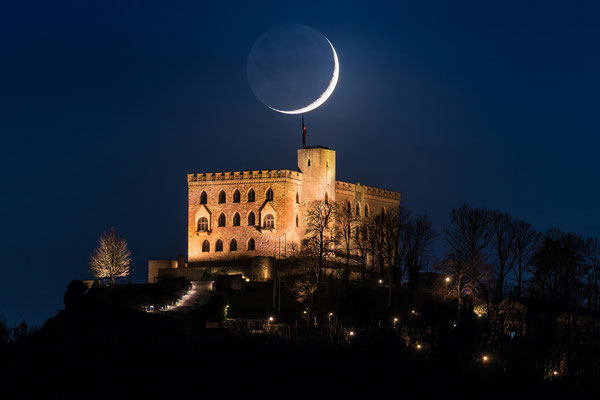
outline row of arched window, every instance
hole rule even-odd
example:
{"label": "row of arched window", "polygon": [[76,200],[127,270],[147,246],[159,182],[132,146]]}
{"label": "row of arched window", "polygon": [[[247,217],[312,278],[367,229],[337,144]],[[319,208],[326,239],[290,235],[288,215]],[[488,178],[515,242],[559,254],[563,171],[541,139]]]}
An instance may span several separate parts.
{"label": "row of arched window", "polygon": [[[229,246],[229,252],[238,251],[238,245],[236,239],[231,239]],[[224,251],[224,245],[222,240],[218,239],[215,244],[215,252],[220,252]],[[210,252],[210,248],[211,246],[209,240],[204,240],[202,244],[202,252]],[[250,238],[247,243],[247,251],[251,251],[255,250],[255,240],[252,238]]]}
{"label": "row of arched window", "polygon": [[[227,197],[225,191],[221,190],[218,195],[218,203],[222,204],[227,202]],[[241,196],[240,192],[237,188],[233,194],[232,203],[241,203]],[[246,198],[248,202],[255,202],[256,196],[254,190],[250,189],[247,193]],[[273,201],[273,191],[270,187],[265,194],[265,201]],[[207,204],[207,193],[203,190],[200,196],[200,204]],[[296,196],[296,201],[299,202],[299,197],[298,192]]]}
{"label": "row of arched window", "polygon": [[[206,217],[200,217],[197,222],[197,231],[201,232],[208,231],[209,227],[208,220]],[[266,214],[263,221],[263,228],[267,229],[274,228],[274,216],[271,214]],[[247,226],[255,226],[256,222],[255,214],[251,211],[248,215],[247,220]],[[217,222],[219,227],[226,227],[226,218],[225,214],[221,213],[218,218]],[[232,226],[241,226],[241,218],[238,212],[236,212],[233,217],[233,221]]]}

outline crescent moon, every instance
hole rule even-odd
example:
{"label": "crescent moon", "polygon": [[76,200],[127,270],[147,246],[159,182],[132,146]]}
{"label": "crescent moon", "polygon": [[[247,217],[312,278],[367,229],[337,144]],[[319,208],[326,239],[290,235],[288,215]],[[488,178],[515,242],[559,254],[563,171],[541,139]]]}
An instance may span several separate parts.
{"label": "crescent moon", "polygon": [[333,74],[328,86],[324,92],[313,102],[305,107],[299,109],[293,110],[281,110],[268,106],[270,108],[275,111],[286,114],[301,114],[309,112],[317,108],[327,101],[333,92],[337,84],[339,77],[339,63],[337,55],[335,49],[329,40],[325,36],[325,38],[331,47],[333,53],[334,67]]}

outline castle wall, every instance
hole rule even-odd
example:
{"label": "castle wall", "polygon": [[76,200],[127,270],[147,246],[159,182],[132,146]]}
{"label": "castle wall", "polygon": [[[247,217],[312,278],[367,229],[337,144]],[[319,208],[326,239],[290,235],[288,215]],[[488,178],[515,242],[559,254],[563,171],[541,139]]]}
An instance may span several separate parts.
{"label": "castle wall", "polygon": [[[283,170],[269,171],[247,171],[235,173],[213,174],[188,174],[188,262],[191,267],[199,266],[202,261],[231,260],[259,256],[274,256],[276,247],[281,243],[282,253],[286,242],[299,242],[302,231],[296,224],[296,215],[300,215],[300,204],[296,204],[296,194],[300,194],[302,174],[294,171]],[[198,231],[198,220],[202,215],[209,219],[210,229],[206,232]],[[268,213],[274,217],[274,229],[266,229],[264,218]],[[248,226],[248,216],[252,211],[255,215],[255,226]],[[233,194],[238,189],[240,193],[240,203],[233,203]],[[235,213],[240,215],[240,226],[232,226]],[[218,221],[221,214],[225,215],[225,227],[218,227]],[[206,239],[210,245],[210,251],[202,252],[202,244]],[[255,193],[255,202],[248,202],[248,193],[252,189]],[[230,251],[230,245],[232,239],[237,240],[237,251]],[[225,203],[219,203],[219,194],[222,189],[226,196]],[[248,243],[251,238],[255,240],[255,250],[248,250]],[[273,193],[273,200],[268,202],[265,195],[270,188]],[[217,240],[223,241],[223,251],[216,251]],[[200,204],[202,191],[206,193],[207,204]]]}
{"label": "castle wall", "polygon": [[[401,194],[398,192],[361,185],[358,183],[354,184],[340,181],[336,181],[336,194],[337,202],[343,207],[350,203],[354,214],[363,218],[367,218],[380,213],[385,209],[387,211],[400,206]],[[357,211],[357,205],[360,210]]]}

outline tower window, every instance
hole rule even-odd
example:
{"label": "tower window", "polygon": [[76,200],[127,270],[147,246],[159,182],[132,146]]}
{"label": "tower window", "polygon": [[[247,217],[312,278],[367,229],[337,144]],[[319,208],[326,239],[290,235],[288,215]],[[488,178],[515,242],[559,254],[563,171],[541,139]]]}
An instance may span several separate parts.
{"label": "tower window", "polygon": [[207,204],[207,195],[205,191],[203,191],[200,196],[200,204]]}
{"label": "tower window", "polygon": [[204,240],[202,246],[202,252],[209,252],[210,250],[210,244],[208,240]]}
{"label": "tower window", "polygon": [[240,194],[239,190],[236,189],[233,195],[233,202],[235,203],[239,203],[240,201]]}
{"label": "tower window", "polygon": [[297,192],[296,195],[296,203],[298,204],[300,203],[299,192]]}
{"label": "tower window", "polygon": [[367,204],[365,204],[365,209],[364,213],[365,217],[369,217],[369,208]]}
{"label": "tower window", "polygon": [[307,165],[308,166],[310,167],[311,165],[311,160],[309,159],[308,158]]}
{"label": "tower window", "polygon": [[226,195],[224,191],[222,189],[219,194],[218,201],[220,203],[225,203],[226,201]]}
{"label": "tower window", "polygon": [[250,251],[255,250],[255,242],[253,238],[250,238],[248,242],[248,250]]}
{"label": "tower window", "polygon": [[356,213],[355,211],[356,216],[360,216],[360,206],[357,202],[356,207]]}
{"label": "tower window", "polygon": [[273,201],[273,192],[271,188],[269,188],[266,193],[266,201]]}
{"label": "tower window", "polygon": [[254,226],[255,223],[254,212],[250,211],[250,214],[248,214],[248,226]]}
{"label": "tower window", "polygon": [[296,214],[295,220],[296,226],[297,227],[299,227],[299,216]]}
{"label": "tower window", "polygon": [[329,160],[327,160],[326,163],[326,167],[329,168]]}
{"label": "tower window", "polygon": [[251,189],[248,191],[247,200],[249,202],[254,202],[255,200],[255,194],[253,189]]}
{"label": "tower window", "polygon": [[239,213],[236,212],[234,215],[233,220],[233,226],[240,226],[240,217]]}
{"label": "tower window", "polygon": [[221,227],[225,227],[226,223],[226,218],[224,214],[223,213],[219,215],[218,222],[218,226]]}
{"label": "tower window", "polygon": [[234,239],[232,239],[230,243],[230,251],[237,251],[237,241]]}
{"label": "tower window", "polygon": [[215,246],[215,251],[218,252],[222,252],[223,250],[223,243],[221,239],[218,239]]}
{"label": "tower window", "polygon": [[270,229],[274,228],[274,218],[272,214],[266,214],[264,218],[264,228],[266,229]]}
{"label": "tower window", "polygon": [[197,231],[200,232],[204,232],[208,231],[208,219],[205,217],[200,217],[197,224]]}
{"label": "tower window", "polygon": [[324,198],[325,204],[329,204],[328,194],[326,191],[325,196],[325,200]]}

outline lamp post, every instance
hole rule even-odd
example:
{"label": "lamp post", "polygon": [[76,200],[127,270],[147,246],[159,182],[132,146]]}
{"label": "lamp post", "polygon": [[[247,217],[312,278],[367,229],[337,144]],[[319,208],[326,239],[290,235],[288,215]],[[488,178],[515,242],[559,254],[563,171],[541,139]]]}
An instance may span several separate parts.
{"label": "lamp post", "polygon": [[330,312],[328,316],[329,325],[330,323],[331,325],[331,319],[334,314],[331,312]]}

